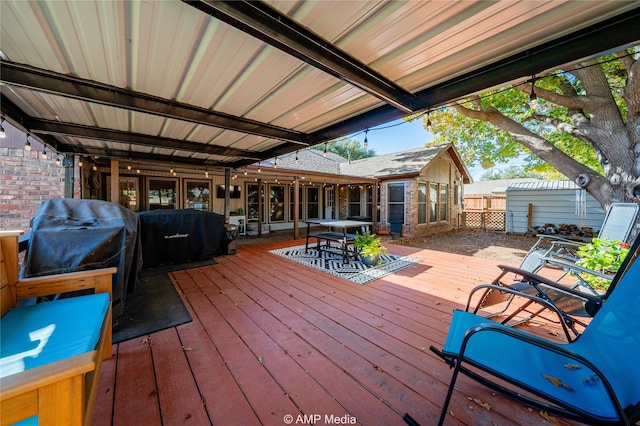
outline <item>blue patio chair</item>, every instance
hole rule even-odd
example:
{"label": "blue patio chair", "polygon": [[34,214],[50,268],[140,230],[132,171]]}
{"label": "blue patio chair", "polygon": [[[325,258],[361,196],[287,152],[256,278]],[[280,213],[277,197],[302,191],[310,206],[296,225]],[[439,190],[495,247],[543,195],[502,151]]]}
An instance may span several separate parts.
{"label": "blue patio chair", "polygon": [[[442,352],[431,345],[431,350],[445,360],[454,370],[442,410],[439,424],[443,424],[458,375],[462,373],[490,388],[536,409],[590,424],[633,424],[640,419],[640,367],[637,362],[637,355],[640,351],[640,334],[637,330],[640,320],[640,263],[636,261],[640,243],[640,238],[637,238],[628,256],[612,282],[608,296],[584,332],[576,339],[568,343],[555,343],[523,331],[490,321],[469,311],[455,310]],[[557,311],[556,307],[545,300],[532,296],[537,303]],[[514,388],[498,383],[497,379],[506,382]],[[527,392],[532,396],[523,395],[521,389]]]}

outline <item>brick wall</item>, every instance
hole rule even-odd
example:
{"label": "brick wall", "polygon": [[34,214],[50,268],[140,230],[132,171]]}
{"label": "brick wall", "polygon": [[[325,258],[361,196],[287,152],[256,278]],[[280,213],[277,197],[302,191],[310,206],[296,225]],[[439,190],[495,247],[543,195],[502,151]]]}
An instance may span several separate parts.
{"label": "brick wall", "polygon": [[64,184],[65,170],[63,166],[56,164],[56,157],[50,154],[46,160],[41,158],[42,150],[35,150],[27,151],[22,148],[0,147],[0,229],[9,229],[30,230],[30,221],[34,216],[41,202],[46,199],[64,196]]}

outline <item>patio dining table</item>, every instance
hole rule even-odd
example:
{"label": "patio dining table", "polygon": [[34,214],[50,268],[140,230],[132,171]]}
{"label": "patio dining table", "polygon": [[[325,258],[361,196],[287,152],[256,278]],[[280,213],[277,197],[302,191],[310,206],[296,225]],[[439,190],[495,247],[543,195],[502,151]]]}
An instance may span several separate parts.
{"label": "patio dining table", "polygon": [[[332,248],[330,243],[333,241],[339,243],[344,263],[349,263],[349,252],[353,253],[354,260],[358,260],[358,255],[357,250],[352,246],[357,235],[348,231],[359,228],[361,234],[368,233],[373,223],[369,221],[353,220],[347,220],[331,219],[332,220],[317,219],[313,220],[306,220],[307,228],[305,251],[307,253],[309,246],[309,238],[316,238],[318,255],[321,256],[322,251],[331,251]],[[321,226],[327,229],[320,232],[311,232],[311,225]],[[325,240],[326,244],[322,245],[322,240]]]}

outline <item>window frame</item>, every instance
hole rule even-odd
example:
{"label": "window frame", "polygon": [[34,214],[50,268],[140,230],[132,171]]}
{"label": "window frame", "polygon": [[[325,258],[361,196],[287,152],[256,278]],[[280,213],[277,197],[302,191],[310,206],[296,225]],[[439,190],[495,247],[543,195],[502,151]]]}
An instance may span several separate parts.
{"label": "window frame", "polygon": [[[386,189],[386,223],[391,225],[391,218],[390,207],[393,205],[402,205],[402,224],[404,225],[406,222],[406,184],[403,180],[403,182],[388,182]],[[393,186],[402,186],[402,192],[403,198],[402,202],[396,201],[392,201],[390,196],[391,192],[390,187]]]}

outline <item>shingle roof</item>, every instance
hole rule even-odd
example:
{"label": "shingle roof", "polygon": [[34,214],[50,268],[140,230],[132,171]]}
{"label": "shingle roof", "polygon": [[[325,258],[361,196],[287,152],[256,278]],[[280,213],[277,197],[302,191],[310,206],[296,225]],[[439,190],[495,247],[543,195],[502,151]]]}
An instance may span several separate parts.
{"label": "shingle roof", "polygon": [[450,144],[442,144],[434,146],[424,147],[353,161],[340,164],[340,170],[342,174],[372,177],[385,177],[395,175],[418,173],[428,164],[440,154],[453,145]]}
{"label": "shingle roof", "polygon": [[[340,174],[340,163],[349,161],[348,160],[332,152],[328,152],[325,158],[323,152],[315,149],[307,148],[298,151],[277,157],[277,161],[278,167],[293,170],[313,171],[323,173]],[[276,159],[271,159],[262,163],[265,165],[272,166]],[[296,154],[298,158],[298,164],[295,163]]]}
{"label": "shingle roof", "polygon": [[[350,161],[336,154],[329,152],[324,156],[322,151],[309,148],[302,149],[296,152],[277,157],[278,168],[293,170],[299,170],[369,178],[375,177],[377,178],[388,177],[396,175],[417,174],[434,159],[449,149],[454,156],[457,164],[464,169],[463,173],[469,177],[469,173],[455,151],[452,144],[447,143],[433,146],[425,147],[357,160]],[[261,163],[265,166],[273,167],[275,159],[270,159]],[[298,164],[295,163],[296,154],[298,158]]]}

